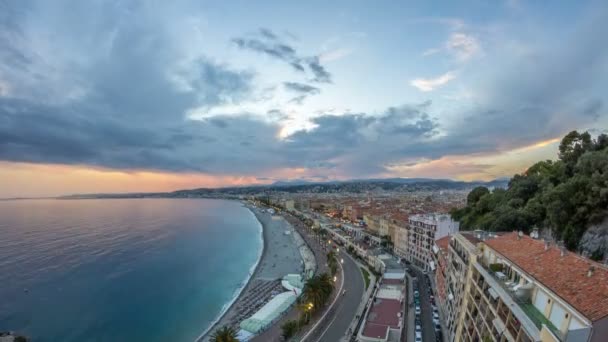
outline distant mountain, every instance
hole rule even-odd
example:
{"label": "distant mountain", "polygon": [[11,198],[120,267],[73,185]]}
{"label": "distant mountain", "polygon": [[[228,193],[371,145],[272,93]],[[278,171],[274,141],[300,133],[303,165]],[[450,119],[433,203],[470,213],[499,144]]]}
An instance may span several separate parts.
{"label": "distant mountain", "polygon": [[340,181],[314,182],[299,179],[286,181],[278,181],[269,185],[257,185],[233,187],[187,189],[164,193],[135,193],[113,194],[92,194],[72,195],[60,197],[66,199],[105,198],[156,198],[160,197],[167,198],[210,197],[230,197],[242,195],[252,195],[266,192],[312,193],[359,193],[379,191],[407,192],[424,191],[459,190],[470,190],[477,186],[485,186],[489,188],[507,188],[508,180],[499,179],[487,182],[468,182],[445,179],[417,178],[387,178],[385,179],[361,179]]}

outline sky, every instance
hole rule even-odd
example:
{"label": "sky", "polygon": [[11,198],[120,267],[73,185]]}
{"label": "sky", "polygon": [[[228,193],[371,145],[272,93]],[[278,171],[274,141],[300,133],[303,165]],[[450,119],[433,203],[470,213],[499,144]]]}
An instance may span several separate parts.
{"label": "sky", "polygon": [[608,46],[605,35],[608,30],[608,5],[601,1],[444,1],[97,1],[0,1],[0,197],[56,195],[78,193],[153,191],[252,184],[299,179],[315,181],[389,177],[419,177],[482,180],[513,176],[540,159],[555,159],[560,138],[573,129],[599,134],[608,129]]}

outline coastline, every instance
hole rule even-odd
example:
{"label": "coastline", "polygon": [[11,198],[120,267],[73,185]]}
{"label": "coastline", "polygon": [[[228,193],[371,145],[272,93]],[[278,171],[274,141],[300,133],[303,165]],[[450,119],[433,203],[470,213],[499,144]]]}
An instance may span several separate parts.
{"label": "coastline", "polygon": [[240,291],[236,292],[232,301],[228,303],[211,326],[194,341],[198,342],[207,341],[214,330],[220,327],[233,324],[235,320],[239,320],[239,311],[243,309],[243,305],[250,297],[255,296],[261,283],[268,284],[276,284],[280,287],[280,279],[288,273],[301,273],[303,262],[293,234],[286,234],[286,230],[293,233],[294,229],[284,218],[265,212],[263,208],[255,207],[245,202],[241,202],[255,217],[262,229],[261,235],[263,246],[258,261],[255,265],[255,269],[247,279]]}
{"label": "coastline", "polygon": [[245,206],[254,217],[258,224],[260,229],[260,238],[262,246],[256,262],[250,269],[248,273],[248,276],[241,287],[235,291],[231,300],[224,305],[217,317],[208,328],[199,335],[195,340],[195,342],[202,342],[218,325],[230,310],[238,301],[242,296],[251,283],[251,281],[257,273],[261,263],[265,256],[267,248],[267,242],[264,225],[249,204],[242,202],[243,206]]}

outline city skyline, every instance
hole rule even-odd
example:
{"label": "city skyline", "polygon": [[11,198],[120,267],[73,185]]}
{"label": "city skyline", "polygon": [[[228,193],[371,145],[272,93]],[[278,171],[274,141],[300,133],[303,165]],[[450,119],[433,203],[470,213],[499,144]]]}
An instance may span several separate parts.
{"label": "city skyline", "polygon": [[494,3],[471,2],[438,5],[431,2],[393,3],[368,1],[294,4],[266,2],[209,2],[181,1],[169,4],[146,2],[49,2],[1,3],[0,18],[0,197],[61,195],[70,193],[160,191],[189,188],[271,183],[278,180],[301,179],[316,181],[392,177],[417,177],[486,180],[512,176],[538,160],[555,159],[560,139],[571,130],[587,130],[594,135],[604,132],[607,125],[608,47],[602,40],[608,24],[608,10],[599,0],[546,6],[514,0]]}

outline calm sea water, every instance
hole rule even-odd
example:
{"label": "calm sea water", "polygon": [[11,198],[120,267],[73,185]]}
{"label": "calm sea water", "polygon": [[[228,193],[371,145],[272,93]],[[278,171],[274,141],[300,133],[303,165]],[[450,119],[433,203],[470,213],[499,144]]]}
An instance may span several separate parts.
{"label": "calm sea water", "polygon": [[213,200],[159,199],[121,199],[117,200],[48,200],[0,201],[0,331],[11,330],[25,333],[37,341],[192,341],[213,322],[242,286],[258,259],[262,246],[260,225],[253,214],[238,202]]}

